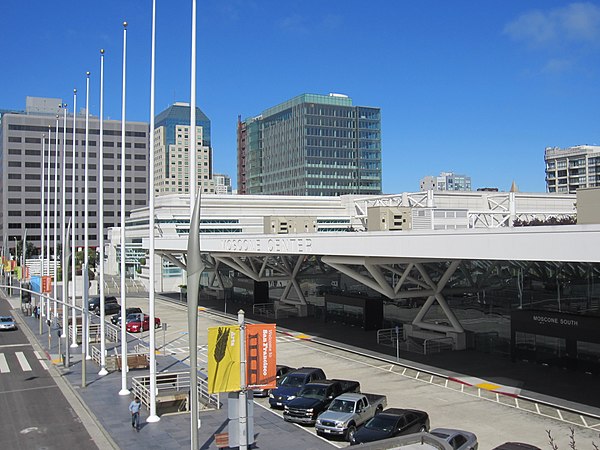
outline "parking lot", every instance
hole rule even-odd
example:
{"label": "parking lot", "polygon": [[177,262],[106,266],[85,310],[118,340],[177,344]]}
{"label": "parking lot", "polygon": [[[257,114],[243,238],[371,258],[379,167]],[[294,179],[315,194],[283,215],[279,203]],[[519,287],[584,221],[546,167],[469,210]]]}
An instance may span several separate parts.
{"label": "parking lot", "polygon": [[[416,380],[414,372],[392,362],[386,362],[370,356],[312,342],[309,337],[294,333],[282,334],[277,339],[278,363],[294,367],[308,366],[321,367],[329,378],[353,379],[359,381],[363,392],[382,394],[387,396],[388,407],[411,408],[424,410],[429,414],[432,428],[438,427],[457,428],[474,432],[478,437],[480,449],[488,449],[507,441],[520,441],[536,445],[541,448],[549,448],[547,430],[551,432],[559,449],[569,448],[570,424],[502,404],[495,401],[477,397],[472,391],[462,392],[454,386],[446,387],[443,381],[421,376]],[[187,313],[185,307],[161,300],[156,301],[156,313],[163,323],[167,323],[167,331],[157,331],[156,342],[159,349],[185,362],[190,354],[187,342]],[[206,350],[207,328],[225,323],[232,323],[231,319],[218,316],[206,311],[199,311],[199,365],[206,368]],[[600,445],[600,430],[570,425],[575,429],[577,448],[592,448],[593,441]],[[127,306],[139,306],[147,313],[147,299],[130,298]],[[268,408],[267,399],[257,399],[256,404],[260,407]],[[333,440],[332,445],[342,448],[348,444]],[[307,432],[314,433],[314,427],[302,427]],[[514,403],[514,399],[507,399],[507,403]],[[281,416],[281,410],[272,412]],[[141,337],[148,336],[146,331]]]}

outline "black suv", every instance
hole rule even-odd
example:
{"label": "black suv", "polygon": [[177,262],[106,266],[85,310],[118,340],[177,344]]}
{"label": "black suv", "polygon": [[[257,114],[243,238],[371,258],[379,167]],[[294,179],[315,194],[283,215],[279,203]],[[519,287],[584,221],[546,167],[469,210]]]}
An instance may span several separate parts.
{"label": "black suv", "polygon": [[[88,299],[88,309],[95,312],[99,313],[100,309],[100,298],[99,296],[95,296]],[[105,302],[105,311],[107,310],[106,305],[111,304],[118,304],[117,298],[113,296],[107,296],[109,297],[105,297],[104,304]],[[113,313],[114,315],[114,310]]]}
{"label": "black suv", "polygon": [[[134,307],[129,307],[131,308],[126,308],[126,312],[125,317],[127,318],[130,314],[134,314],[137,313],[141,314],[143,313],[141,309],[142,308]],[[120,312],[120,311],[116,314],[111,317],[111,322],[116,325],[119,325],[121,317]]]}

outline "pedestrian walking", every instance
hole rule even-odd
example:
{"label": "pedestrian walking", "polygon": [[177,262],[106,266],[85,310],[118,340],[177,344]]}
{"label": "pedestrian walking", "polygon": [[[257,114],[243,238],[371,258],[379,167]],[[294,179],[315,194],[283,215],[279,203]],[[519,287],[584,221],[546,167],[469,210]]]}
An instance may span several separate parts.
{"label": "pedestrian walking", "polygon": [[134,401],[131,402],[129,406],[129,410],[131,413],[131,421],[132,427],[138,431],[138,433],[140,429],[139,424],[139,419],[141,404],[139,397],[136,397]]}

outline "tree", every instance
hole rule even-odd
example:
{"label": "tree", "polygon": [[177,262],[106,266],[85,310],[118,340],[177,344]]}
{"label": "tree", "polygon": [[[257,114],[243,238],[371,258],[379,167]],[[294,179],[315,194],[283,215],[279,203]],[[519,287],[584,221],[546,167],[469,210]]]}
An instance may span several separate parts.
{"label": "tree", "polygon": [[[28,241],[26,241],[26,259],[32,258],[33,256],[38,254],[38,249],[34,246],[32,242]],[[17,241],[16,255],[19,259],[21,257],[23,249],[23,240],[19,240],[21,241]]]}

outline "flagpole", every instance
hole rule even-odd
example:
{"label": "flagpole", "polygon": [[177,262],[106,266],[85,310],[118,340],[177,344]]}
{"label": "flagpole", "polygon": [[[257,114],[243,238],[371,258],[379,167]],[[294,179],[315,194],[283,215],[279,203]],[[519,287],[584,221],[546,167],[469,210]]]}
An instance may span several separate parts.
{"label": "flagpole", "polygon": [[[85,122],[85,136],[84,159],[84,255],[82,267],[83,289],[82,297],[83,304],[87,306],[83,310],[84,320],[84,340],[85,344],[83,353],[87,361],[91,359],[89,348],[89,308],[87,307],[89,300],[89,230],[89,175],[88,171],[89,167],[89,98],[90,73],[89,70],[86,74],[86,106],[85,111],[86,115]],[[104,299],[100,298],[101,321],[103,319],[104,303]]]}
{"label": "flagpole", "polygon": [[[104,210],[103,206],[104,202],[103,188],[104,184],[103,173],[104,175],[103,164],[103,113],[104,73],[104,49],[101,49],[100,82],[100,128],[99,141],[100,139],[98,168],[99,180],[98,184],[99,200],[98,213],[99,245],[99,294],[101,299],[104,299],[105,292],[104,279],[104,220],[103,216]],[[101,345],[100,368],[98,375],[103,376],[107,375],[106,363],[105,321],[103,317],[100,323]],[[104,309],[102,311],[102,312],[104,318]]]}
{"label": "flagpole", "polygon": [[121,301],[121,387],[119,395],[129,395],[130,391],[127,388],[127,374],[128,368],[127,349],[126,326],[126,295],[125,274],[126,266],[125,262],[126,256],[125,233],[125,188],[126,145],[125,138],[126,134],[125,127],[126,101],[126,54],[127,32],[127,22],[123,22],[123,56],[122,79],[122,108],[121,131],[121,200],[120,245],[121,255],[120,253]]}
{"label": "flagpole", "polygon": [[[59,125],[59,113],[56,116],[55,148],[54,179],[54,230],[53,241],[54,245],[53,250],[54,260],[53,283],[52,283],[54,302],[53,308],[54,310],[53,316],[54,320],[57,320],[57,302],[56,300],[58,296],[56,287],[57,279],[57,239],[58,217],[58,147]],[[59,111],[60,109],[62,105],[59,105]]]}
{"label": "flagpole", "polygon": [[68,274],[66,271],[66,262],[65,258],[66,250],[66,133],[67,111],[68,105],[63,102],[63,132],[62,169],[61,177],[62,187],[61,212],[61,267],[63,312],[62,315],[62,330],[61,337],[65,339],[68,335],[68,319],[67,296]]}
{"label": "flagpole", "polygon": [[[77,105],[77,89],[74,88],[73,117],[72,169],[72,192],[71,205],[72,209],[71,214],[71,222],[72,226],[71,231],[71,259],[72,297],[72,340],[71,347],[74,348],[78,347],[77,340],[77,326],[76,303],[76,246],[76,173],[75,169],[76,163],[76,127]],[[88,308],[88,305],[82,305],[83,308]]]}
{"label": "flagpole", "polygon": [[[47,179],[46,186],[47,184],[46,211],[46,255],[47,263],[46,272],[46,276],[50,276],[50,206],[51,180],[51,149],[52,127],[48,125],[49,134],[47,152],[47,170],[46,175]],[[48,295],[46,298],[46,314],[47,320],[50,320],[50,299]]]}
{"label": "flagpole", "polygon": [[69,368],[70,360],[70,356],[68,326],[68,315],[69,311],[67,307],[68,299],[67,289],[69,276],[68,269],[67,254],[68,250],[66,222],[66,140],[67,112],[68,105],[63,102],[63,132],[62,173],[62,180],[61,225],[61,257],[62,291],[63,310],[62,317],[62,331],[61,338],[65,338],[65,366]]}
{"label": "flagpole", "polygon": [[42,318],[44,315],[44,303],[42,295],[42,281],[44,274],[44,267],[45,255],[44,251],[45,241],[45,173],[45,139],[46,135],[42,134],[42,160],[41,195],[41,221],[40,225],[41,229],[41,245],[40,250],[41,254],[40,285],[39,308],[40,308],[39,315],[39,332],[42,333]]}
{"label": "flagpole", "polygon": [[156,19],[156,0],[152,1],[152,25],[151,48],[151,78],[150,101],[150,150],[149,173],[149,256],[149,322],[150,340],[149,345],[150,361],[150,413],[146,422],[158,422],[160,419],[156,413],[156,347],[155,336],[156,332],[155,327],[155,266],[154,262],[155,258],[154,252],[155,246],[154,237],[154,228],[155,222],[154,209],[155,205],[154,180],[155,165],[154,161],[155,155],[154,130],[155,124],[155,43]]}

